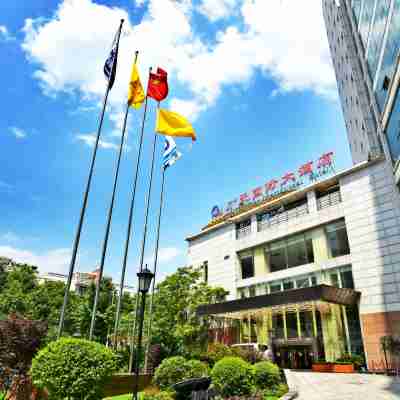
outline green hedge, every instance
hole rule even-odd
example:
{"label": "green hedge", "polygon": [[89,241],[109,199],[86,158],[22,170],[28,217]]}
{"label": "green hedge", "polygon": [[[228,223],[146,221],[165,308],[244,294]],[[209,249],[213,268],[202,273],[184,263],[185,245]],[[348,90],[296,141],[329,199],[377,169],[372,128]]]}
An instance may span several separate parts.
{"label": "green hedge", "polygon": [[197,360],[187,360],[180,356],[164,359],[158,368],[156,369],[154,377],[154,382],[160,389],[165,390],[170,388],[174,384],[189,378],[198,378],[208,376],[209,370],[207,365]]}
{"label": "green hedge", "polygon": [[275,364],[271,362],[267,361],[263,361],[255,364],[254,367],[254,381],[257,388],[261,389],[265,389],[272,388],[281,383],[281,379],[279,367]]}
{"label": "green hedge", "polygon": [[246,396],[251,394],[253,386],[253,369],[251,365],[239,357],[226,357],[216,363],[211,372],[212,383],[222,397],[241,396]]}
{"label": "green hedge", "polygon": [[103,345],[85,340],[77,339],[67,339],[63,338],[48,345],[37,354],[32,363],[31,374],[34,385],[40,388],[46,388],[49,394],[49,398],[53,400],[72,399],[97,400],[102,398],[102,390],[104,382],[108,379],[117,368],[117,361],[114,353]]}

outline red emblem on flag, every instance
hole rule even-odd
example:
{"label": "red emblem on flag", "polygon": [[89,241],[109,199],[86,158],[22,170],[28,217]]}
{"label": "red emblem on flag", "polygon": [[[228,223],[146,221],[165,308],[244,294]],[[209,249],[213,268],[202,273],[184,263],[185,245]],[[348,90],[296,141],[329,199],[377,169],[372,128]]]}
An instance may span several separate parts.
{"label": "red emblem on flag", "polygon": [[334,154],[333,152],[329,152],[324,154],[319,158],[317,166],[319,168],[329,166],[331,166],[333,161],[332,158],[333,154]]}
{"label": "red emblem on flag", "polygon": [[147,92],[147,96],[151,97],[157,101],[161,101],[165,99],[168,95],[168,91],[167,72],[160,68],[157,68],[157,73],[150,73],[149,78]]}
{"label": "red emblem on flag", "polygon": [[266,191],[268,192],[272,191],[277,188],[278,181],[274,179],[271,180],[265,184]]}
{"label": "red emblem on flag", "polygon": [[313,169],[312,164],[313,166],[313,161],[310,161],[306,163],[299,168],[299,174],[300,176],[304,176],[308,174],[312,174],[313,173]]}

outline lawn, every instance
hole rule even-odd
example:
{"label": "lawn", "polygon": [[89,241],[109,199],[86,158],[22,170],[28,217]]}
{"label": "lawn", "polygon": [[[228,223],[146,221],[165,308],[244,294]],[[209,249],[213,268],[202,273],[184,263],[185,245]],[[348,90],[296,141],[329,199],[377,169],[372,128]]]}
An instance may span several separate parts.
{"label": "lawn", "polygon": [[124,394],[126,395],[122,395],[113,397],[108,397],[102,400],[131,400],[132,396],[132,394]]}

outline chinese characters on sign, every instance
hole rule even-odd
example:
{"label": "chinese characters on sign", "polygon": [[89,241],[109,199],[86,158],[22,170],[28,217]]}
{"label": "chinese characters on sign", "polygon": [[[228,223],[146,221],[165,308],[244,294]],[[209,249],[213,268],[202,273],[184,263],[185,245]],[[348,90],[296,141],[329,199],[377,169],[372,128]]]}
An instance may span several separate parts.
{"label": "chinese characters on sign", "polygon": [[241,194],[238,198],[228,202],[224,208],[217,205],[213,207],[211,213],[213,218],[218,218],[234,212],[236,210],[245,205],[257,204],[290,191],[295,190],[308,183],[312,183],[331,173],[334,173],[334,152],[328,152],[319,157],[316,163],[310,161],[300,166],[296,172],[290,171],[285,174],[279,179],[272,179],[268,181],[262,186],[257,187],[250,191]]}

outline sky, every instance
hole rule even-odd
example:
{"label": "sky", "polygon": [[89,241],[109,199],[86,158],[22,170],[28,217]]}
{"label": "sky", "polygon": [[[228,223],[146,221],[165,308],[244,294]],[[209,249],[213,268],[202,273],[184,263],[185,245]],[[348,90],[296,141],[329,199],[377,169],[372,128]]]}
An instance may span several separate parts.
{"label": "sky", "polygon": [[[184,238],[199,231],[211,219],[210,210],[216,204],[222,204],[274,178],[278,178],[329,151],[335,152],[335,170],[347,169],[351,162],[323,20],[321,1],[264,0],[32,0],[21,2],[0,2],[1,87],[0,154],[0,255],[37,265],[41,272],[67,272],[91,157],[102,100],[106,87],[103,66],[121,17],[125,19],[121,40],[116,81],[110,94],[79,251],[77,271],[92,271],[99,263],[112,187],[128,83],[134,52],[139,51],[138,61],[142,82],[146,86],[149,67],[161,67],[168,72],[170,92],[162,106],[186,116],[193,124],[198,140],[193,143],[184,137],[176,141],[183,156],[166,174],[166,194],[161,229],[159,260],[160,278],[186,264],[187,245]],[[123,154],[109,245],[104,274],[119,280],[142,113],[142,109],[129,113],[127,142]],[[135,205],[134,225],[128,263],[127,284],[135,284],[143,230],[145,201],[155,120],[155,103],[151,100],[145,126],[145,138]],[[156,159],[145,259],[152,266],[161,179],[161,161],[163,139],[160,135],[157,139]]]}

